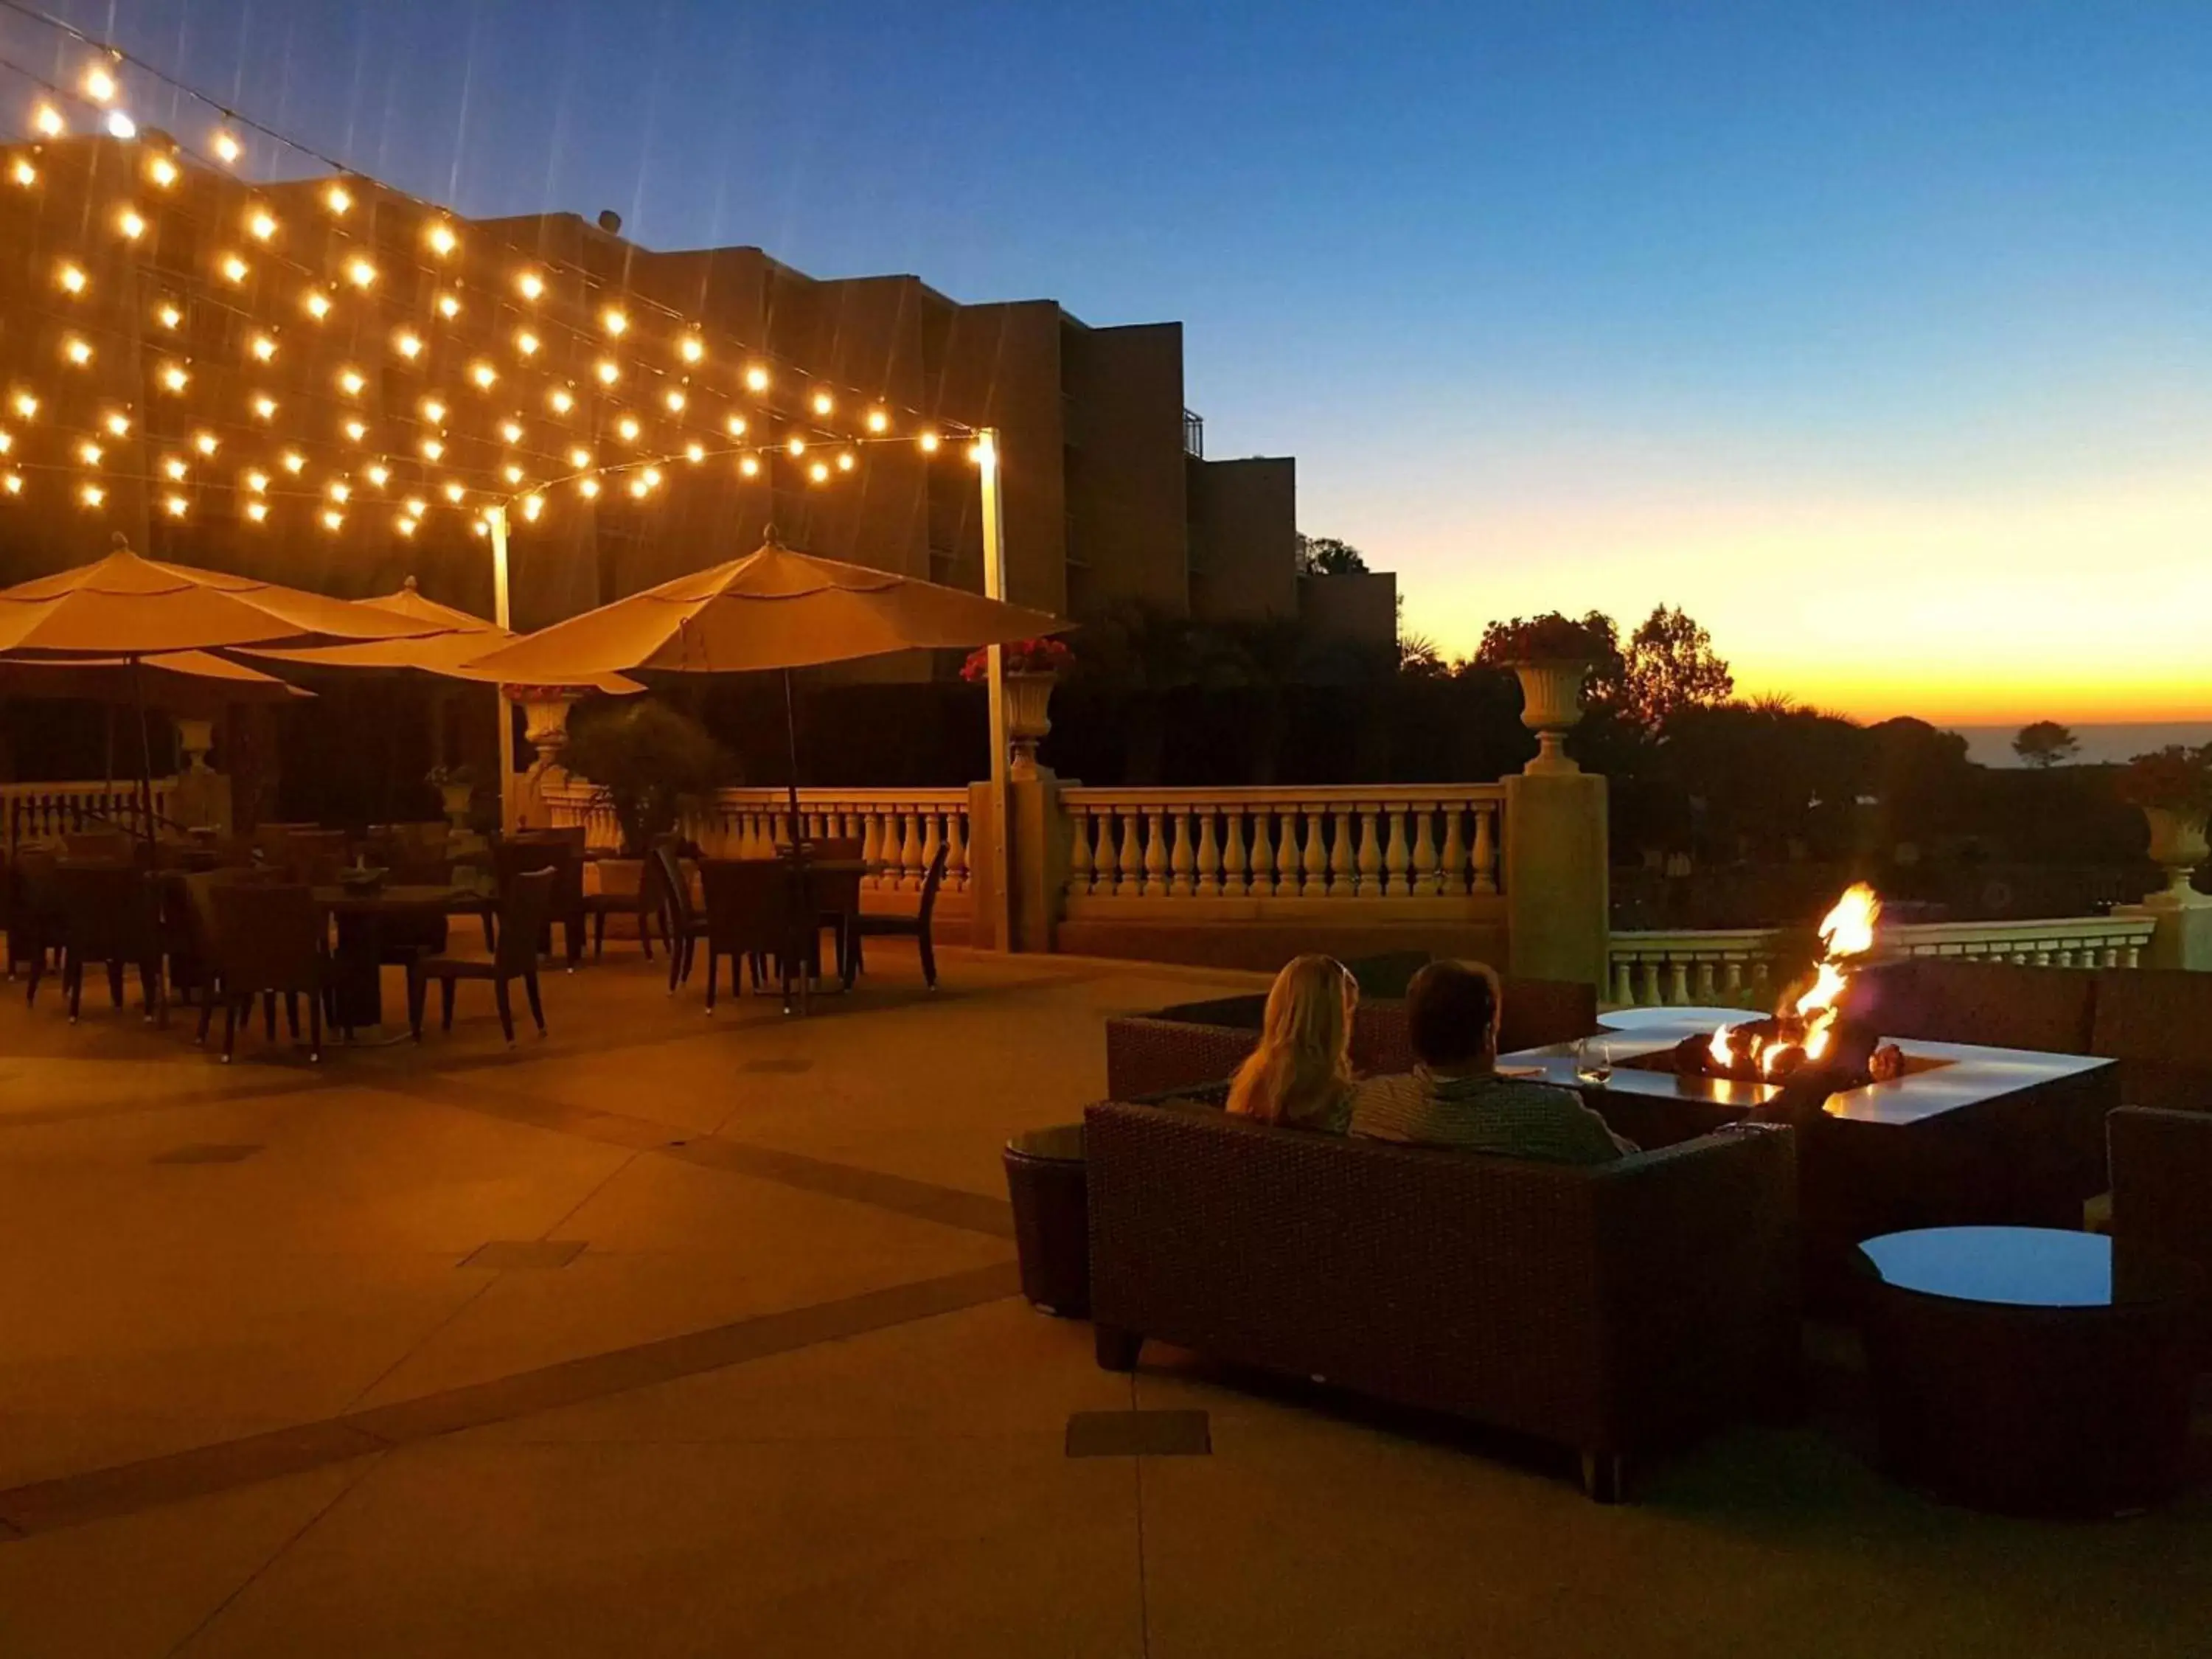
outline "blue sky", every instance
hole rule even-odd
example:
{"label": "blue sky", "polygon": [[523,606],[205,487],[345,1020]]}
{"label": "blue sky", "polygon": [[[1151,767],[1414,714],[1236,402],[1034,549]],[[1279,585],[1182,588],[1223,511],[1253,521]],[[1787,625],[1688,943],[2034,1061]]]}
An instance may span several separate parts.
{"label": "blue sky", "polygon": [[473,214],[615,206],[648,246],[750,240],[818,275],[906,269],[963,300],[1050,295],[1090,321],[1185,320],[1191,402],[1206,416],[1211,453],[1298,455],[1304,527],[1350,538],[1401,576],[1410,625],[1463,650],[1491,615],[1596,605],[1630,617],[1665,599],[1705,619],[1748,684],[1877,714],[1906,708],[1944,718],[2212,717],[2212,8],[2199,3],[1732,5],[755,5],[749,0],[516,0],[487,4],[274,0],[77,0],[68,14],[362,168]]}

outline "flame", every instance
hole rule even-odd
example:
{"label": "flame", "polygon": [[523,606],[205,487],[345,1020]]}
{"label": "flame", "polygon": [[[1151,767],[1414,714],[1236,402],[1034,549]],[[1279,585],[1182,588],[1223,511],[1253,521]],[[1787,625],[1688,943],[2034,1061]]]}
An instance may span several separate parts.
{"label": "flame", "polygon": [[1717,1030],[1707,1047],[1713,1066],[1723,1072],[1740,1074],[1739,1067],[1772,1080],[1794,1064],[1816,1064],[1830,1054],[1856,959],[1873,951],[1882,906],[1873,887],[1860,882],[1846,890],[1819,925],[1823,950],[1810,986],[1793,1000],[1785,998],[1770,1026],[1773,1035],[1753,1037],[1746,1028],[1740,1049],[1736,1032],[1725,1025]]}
{"label": "flame", "polygon": [[1862,955],[1873,949],[1875,931],[1881,913],[1881,900],[1869,884],[1859,882],[1848,889],[1822,921],[1819,930],[1828,961]]}
{"label": "flame", "polygon": [[1729,1028],[1724,1024],[1717,1028],[1709,1045],[1709,1052],[1715,1064],[1726,1068],[1733,1063],[1733,1054],[1729,1039]]}

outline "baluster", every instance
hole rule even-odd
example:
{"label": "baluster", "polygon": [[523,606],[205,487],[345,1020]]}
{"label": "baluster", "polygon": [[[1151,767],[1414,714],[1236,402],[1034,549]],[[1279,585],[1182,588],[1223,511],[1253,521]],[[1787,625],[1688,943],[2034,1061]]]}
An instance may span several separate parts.
{"label": "baluster", "polygon": [[1413,878],[1412,892],[1425,896],[1435,895],[1440,890],[1440,875],[1433,833],[1434,808],[1425,804],[1415,807],[1413,817]]}
{"label": "baluster", "polygon": [[926,865],[922,860],[923,832],[919,812],[910,807],[902,813],[903,827],[902,840],[902,877],[900,884],[902,890],[918,891],[922,885]]}
{"label": "baluster", "polygon": [[1316,814],[1317,822],[1326,820],[1329,837],[1327,856],[1327,896],[1340,898],[1352,896],[1357,890],[1355,883],[1356,859],[1353,841],[1353,815],[1343,807],[1332,807],[1325,813]]}
{"label": "baluster", "polygon": [[1661,966],[1659,958],[1647,957],[1641,960],[1642,995],[1639,1000],[1644,1006],[1662,1006],[1664,1000],[1661,987]]}
{"label": "baluster", "polygon": [[920,856],[922,878],[916,885],[926,884],[927,872],[933,866],[938,854],[943,844],[943,820],[940,813],[933,809],[923,815],[924,834]]}
{"label": "baluster", "polygon": [[1168,890],[1171,896],[1189,897],[1194,893],[1194,863],[1190,814],[1178,808],[1172,813],[1170,834],[1170,878]]}
{"label": "baluster", "polygon": [[1155,807],[1147,814],[1141,895],[1148,897],[1165,896],[1168,892],[1168,848],[1164,808]]}
{"label": "baluster", "polygon": [[1275,891],[1279,896],[1297,896],[1303,894],[1304,888],[1304,855],[1300,842],[1300,823],[1304,814],[1296,807],[1276,814],[1276,872]]}
{"label": "baluster", "polygon": [[1696,963],[1697,1000],[1700,1005],[1710,1005],[1716,989],[1716,965],[1711,959],[1700,957]]}
{"label": "baluster", "polygon": [[1327,813],[1316,808],[1300,808],[1304,825],[1304,842],[1301,855],[1301,879],[1298,890],[1302,896],[1318,897],[1326,896],[1328,890],[1328,848],[1326,841]]}
{"label": "baluster", "polygon": [[1691,1002],[1688,974],[1688,963],[1680,957],[1671,957],[1668,963],[1668,973],[1669,1001],[1672,1006],[1686,1006]]}
{"label": "baluster", "polygon": [[1398,807],[1391,810],[1388,816],[1388,832],[1383,860],[1384,873],[1382,890],[1384,896],[1409,896],[1413,891],[1410,873],[1405,808]]}
{"label": "baluster", "polygon": [[946,890],[963,893],[969,890],[971,876],[969,848],[971,826],[964,803],[953,810],[948,830],[951,841],[946,874]]}
{"label": "baluster", "polygon": [[1475,807],[1475,837],[1473,855],[1473,890],[1478,894],[1495,894],[1498,890],[1496,872],[1497,860],[1494,836],[1495,806],[1483,803]]}
{"label": "baluster", "polygon": [[1355,854],[1355,872],[1352,881],[1353,895],[1372,898],[1379,896],[1382,890],[1383,861],[1379,826],[1379,809],[1369,808],[1346,817],[1347,824],[1356,820],[1359,827],[1359,842]]}
{"label": "baluster", "polygon": [[1624,956],[1614,957],[1612,963],[1613,990],[1613,1001],[1619,1006],[1633,1006],[1637,1004],[1632,958]]}
{"label": "baluster", "polygon": [[877,867],[884,860],[884,854],[882,816],[879,811],[871,809],[863,817],[861,858],[871,867],[862,878],[864,887],[870,890],[880,889],[884,884],[883,872]]}
{"label": "baluster", "polygon": [[1232,805],[1225,812],[1223,824],[1222,890],[1228,896],[1244,896],[1249,890],[1245,843],[1244,813],[1243,808]]}
{"label": "baluster", "polygon": [[1133,808],[1120,812],[1120,836],[1118,854],[1119,877],[1115,892],[1122,896],[1136,896],[1141,894],[1143,887],[1143,854],[1140,814]]}
{"label": "baluster", "polygon": [[1282,890],[1279,846],[1282,814],[1262,810],[1255,812],[1251,888],[1254,896],[1271,899]]}
{"label": "baluster", "polygon": [[1445,831],[1440,872],[1441,890],[1447,895],[1460,896],[1468,893],[1468,854],[1463,835],[1464,811],[1458,803],[1447,803],[1444,808]]}
{"label": "baluster", "polygon": [[1218,896],[1222,890],[1219,854],[1216,841],[1215,812],[1210,808],[1202,808],[1198,815],[1197,893],[1200,896]]}
{"label": "baluster", "polygon": [[1091,841],[1092,821],[1089,812],[1079,806],[1070,808],[1072,834],[1068,872],[1064,890],[1067,897],[1088,896],[1092,874]]}
{"label": "baluster", "polygon": [[1743,962],[1739,957],[1730,956],[1725,960],[1723,984],[1727,1000],[1732,1003],[1739,998],[1743,988]]}

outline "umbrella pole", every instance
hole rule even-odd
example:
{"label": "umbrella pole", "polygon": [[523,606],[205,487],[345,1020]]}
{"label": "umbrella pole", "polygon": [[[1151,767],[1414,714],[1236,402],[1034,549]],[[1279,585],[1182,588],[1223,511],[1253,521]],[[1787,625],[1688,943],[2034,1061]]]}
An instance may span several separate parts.
{"label": "umbrella pole", "polygon": [[[142,819],[148,842],[149,867],[148,902],[155,911],[149,920],[158,934],[159,872],[159,846],[155,823],[149,729],[141,659],[135,653],[129,658],[133,696],[137,713],[141,745],[140,785],[142,791]],[[159,955],[157,938],[149,1012],[161,1027],[167,1026],[166,968]]]}
{"label": "umbrella pole", "polygon": [[787,730],[787,802],[793,852],[798,854],[803,841],[798,786],[799,753],[793,671],[786,667],[781,672]]}

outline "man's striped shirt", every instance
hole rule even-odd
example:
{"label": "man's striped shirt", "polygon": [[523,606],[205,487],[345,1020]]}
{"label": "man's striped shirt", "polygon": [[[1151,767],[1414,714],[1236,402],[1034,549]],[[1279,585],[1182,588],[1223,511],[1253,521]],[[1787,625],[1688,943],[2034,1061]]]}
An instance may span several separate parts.
{"label": "man's striped shirt", "polygon": [[1612,1161],[1638,1148],[1615,1134],[1571,1090],[1547,1084],[1486,1074],[1442,1078],[1418,1066],[1413,1072],[1374,1078],[1358,1085],[1353,1098],[1350,1133],[1357,1137],[1563,1164],[1595,1164]]}

